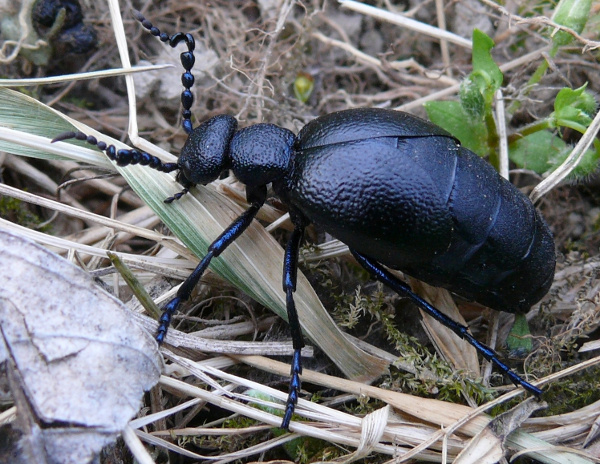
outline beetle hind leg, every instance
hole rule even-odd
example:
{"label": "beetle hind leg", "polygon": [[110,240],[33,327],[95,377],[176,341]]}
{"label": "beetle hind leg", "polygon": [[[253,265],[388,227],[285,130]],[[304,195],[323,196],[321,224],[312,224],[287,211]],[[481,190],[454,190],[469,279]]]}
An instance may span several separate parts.
{"label": "beetle hind leg", "polygon": [[393,290],[401,296],[406,297],[413,301],[416,305],[435,319],[450,329],[461,338],[465,340],[473,346],[483,355],[485,359],[491,362],[499,368],[516,386],[520,386],[531,393],[538,397],[542,394],[542,390],[529,383],[523,379],[508,366],[500,360],[494,350],[480,342],[471,335],[468,328],[445,315],[422,298],[414,293],[407,284],[399,279],[377,261],[367,257],[351,249],[351,252],[360,265],[368,271],[372,277],[381,282]]}

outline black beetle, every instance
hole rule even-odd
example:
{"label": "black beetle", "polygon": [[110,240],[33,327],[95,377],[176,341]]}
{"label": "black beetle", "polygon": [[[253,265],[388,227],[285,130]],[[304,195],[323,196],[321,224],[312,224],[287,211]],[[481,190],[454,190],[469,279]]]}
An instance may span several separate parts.
{"label": "black beetle", "polygon": [[460,145],[454,137],[439,127],[409,114],[383,109],[352,109],[322,116],[307,124],[297,136],[288,130],[271,124],[256,124],[237,131],[237,121],[229,115],[215,116],[193,130],[191,120],[194,38],[189,34],[178,33],[172,36],[162,33],[137,12],[136,17],[151,33],[172,46],[184,41],[189,49],[180,56],[185,71],[182,77],[183,127],[189,135],[177,163],[164,163],[150,154],[136,150],[119,150],[80,132],[69,132],[56,137],[54,141],[76,138],[97,146],[121,166],[140,163],[164,172],[177,171],[177,181],[185,188],[165,203],[178,199],[196,184],[206,184],[215,180],[224,170],[231,170],[245,186],[250,207],[229,226],[210,246],[206,255],[166,306],[157,331],[157,342],[163,343],[172,316],[182,302],[186,301],[211,261],[244,232],[266,200],[268,183],[289,209],[294,228],[285,251],[283,282],[295,354],[292,362],[290,390],[282,427],[288,427],[298,397],[301,368],[300,350],[304,345],[293,297],[295,291],[299,249],[306,225],[315,223],[348,245],[354,257],[371,275],[416,304],[474,346],[516,384],[539,396],[542,391],[525,381],[499,360],[493,350],[474,339],[466,327],[447,317],[411,291],[409,287],[385,268],[392,268],[500,311],[524,312],[546,294],[553,280],[555,264],[554,242],[550,230],[529,199],[502,177],[485,161]]}

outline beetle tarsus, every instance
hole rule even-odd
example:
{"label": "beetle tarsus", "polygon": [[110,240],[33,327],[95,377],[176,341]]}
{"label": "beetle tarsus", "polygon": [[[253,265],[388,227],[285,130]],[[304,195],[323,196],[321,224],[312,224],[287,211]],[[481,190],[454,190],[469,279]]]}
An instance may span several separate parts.
{"label": "beetle tarsus", "polygon": [[155,339],[160,346],[164,341],[173,315],[177,310],[181,302],[181,298],[177,296],[167,303],[163,309],[163,313],[159,319],[159,324]]}
{"label": "beetle tarsus", "polygon": [[281,425],[282,429],[288,430],[298,399],[301,386],[301,381],[300,376],[302,372],[301,357],[301,348],[295,349],[291,365],[290,374],[290,380],[288,396],[285,407],[283,419]]}
{"label": "beetle tarsus", "polygon": [[188,188],[184,188],[179,192],[174,195],[163,200],[165,204],[166,203],[169,204],[180,199],[182,197],[189,192],[189,189]]}

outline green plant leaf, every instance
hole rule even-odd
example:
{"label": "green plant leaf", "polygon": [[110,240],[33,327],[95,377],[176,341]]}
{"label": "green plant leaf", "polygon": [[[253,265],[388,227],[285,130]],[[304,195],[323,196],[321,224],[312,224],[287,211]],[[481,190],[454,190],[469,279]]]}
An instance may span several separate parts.
{"label": "green plant leaf", "polygon": [[[562,163],[570,153],[571,147],[555,134],[548,130],[542,130],[527,135],[510,144],[509,151],[511,161],[521,168],[531,170],[539,174],[543,174],[547,172],[551,171]],[[596,151],[591,150],[587,150],[577,166],[572,172],[569,177],[570,179],[584,177],[593,173],[597,170],[600,156]]]}
{"label": "green plant leaf", "polygon": [[532,339],[528,336],[531,335],[527,320],[524,314],[516,314],[514,323],[510,331],[506,341],[507,346],[513,356],[525,356],[532,351],[533,347]]}
{"label": "green plant leaf", "polygon": [[459,140],[463,146],[481,156],[487,156],[489,149],[487,143],[487,128],[483,120],[472,120],[459,102],[451,101],[433,101],[428,102],[424,105],[430,120],[449,132]]}
{"label": "green plant leaf", "polygon": [[510,144],[509,149],[510,158],[519,168],[531,170],[539,174],[544,174],[556,165],[552,162],[568,154],[569,148],[564,141],[548,130],[543,130],[532,133]]}
{"label": "green plant leaf", "polygon": [[556,97],[554,107],[555,110],[551,117],[555,122],[555,127],[564,126],[571,127],[574,125],[580,125],[587,129],[590,124],[597,108],[597,103],[593,95],[586,91],[587,83],[577,89],[564,88],[559,91]]}
{"label": "green plant leaf", "polygon": [[[578,33],[582,32],[590,16],[592,0],[560,0],[554,11],[552,19],[555,23],[572,29]],[[558,46],[563,46],[568,44],[574,39],[571,35],[563,31],[557,31],[552,37],[553,43]]]}
{"label": "green plant leaf", "polygon": [[314,87],[314,79],[309,73],[302,72],[297,75],[293,85],[294,93],[296,98],[303,103],[306,103],[312,94]]}
{"label": "green plant leaf", "polygon": [[460,102],[464,111],[468,116],[470,121],[480,121],[484,120],[486,112],[490,108],[486,108],[486,102],[481,92],[478,84],[472,80],[469,76],[461,82],[459,92]]}
{"label": "green plant leaf", "polygon": [[492,39],[480,30],[475,29],[473,33],[473,49],[472,56],[473,70],[470,77],[477,85],[486,102],[491,104],[495,92],[502,86],[503,74],[491,55],[491,50],[495,45]]}

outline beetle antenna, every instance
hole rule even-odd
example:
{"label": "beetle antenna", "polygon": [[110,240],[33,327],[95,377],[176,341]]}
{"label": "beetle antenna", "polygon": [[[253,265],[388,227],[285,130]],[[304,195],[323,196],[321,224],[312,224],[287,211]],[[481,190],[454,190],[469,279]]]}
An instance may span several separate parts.
{"label": "beetle antenna", "polygon": [[133,13],[136,20],[140,22],[145,29],[164,43],[168,43],[174,49],[180,42],[184,42],[187,46],[188,50],[180,54],[180,60],[185,72],[182,74],[181,79],[184,89],[181,94],[182,112],[182,126],[186,133],[190,134],[193,130],[191,119],[191,109],[194,98],[191,89],[194,83],[194,77],[191,71],[195,62],[194,49],[195,51],[195,38],[189,33],[178,32],[170,36],[166,33],[162,32],[143,16],[141,12],[134,10]]}
{"label": "beetle antenna", "polygon": [[138,164],[152,168],[161,172],[168,173],[179,169],[178,163],[164,163],[157,157],[146,152],[135,149],[118,149],[113,145],[102,141],[98,141],[96,137],[87,135],[82,132],[71,132],[63,133],[54,138],[51,143],[73,139],[84,141],[89,144],[95,146],[106,153],[109,158],[121,167],[125,166]]}

